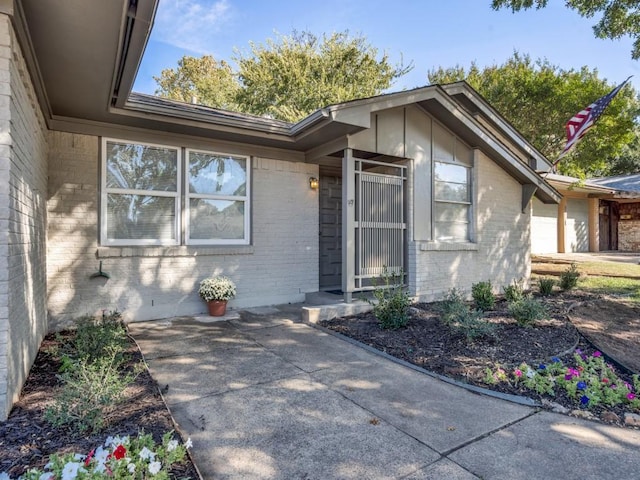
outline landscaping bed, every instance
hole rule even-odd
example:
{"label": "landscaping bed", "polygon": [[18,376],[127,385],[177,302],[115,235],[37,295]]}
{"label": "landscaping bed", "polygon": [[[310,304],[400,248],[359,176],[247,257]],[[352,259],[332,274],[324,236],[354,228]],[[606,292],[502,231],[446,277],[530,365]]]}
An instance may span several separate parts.
{"label": "landscaping bed", "polygon": [[[510,314],[506,300],[498,300],[493,308],[484,313],[483,320],[495,326],[491,334],[468,340],[463,331],[454,329],[442,320],[442,306],[440,302],[413,305],[409,311],[409,320],[406,326],[398,329],[382,329],[373,313],[369,313],[322,322],[323,326],[398,358],[433,372],[470,384],[505,393],[529,397],[552,409],[588,418],[597,418],[614,424],[630,426],[633,422],[624,420],[640,412],[629,405],[600,405],[587,407],[580,402],[581,395],[572,398],[562,388],[555,388],[553,394],[539,393],[527,387],[513,374],[524,363],[536,371],[541,365],[544,369],[553,364],[574,365],[576,350],[589,360],[600,356],[600,349],[604,350],[606,362],[612,363],[621,381],[633,384],[632,371],[616,361],[623,360],[629,365],[634,365],[640,353],[634,338],[613,348],[613,340],[637,326],[640,309],[619,299],[577,291],[571,291],[538,298],[548,313],[543,320],[538,320],[527,326],[520,326]],[[571,321],[572,311],[580,312],[578,326]],[[587,322],[591,327],[589,338],[581,332]],[[606,329],[599,330],[592,325],[607,323]],[[615,351],[613,358],[607,357],[606,347]],[[585,321],[585,315],[589,315],[590,321]]]}
{"label": "landscaping bed", "polygon": [[[0,422],[0,472],[8,473],[13,480],[30,468],[43,468],[51,454],[77,453],[86,455],[98,446],[103,445],[108,437],[137,436],[142,432],[152,435],[156,443],[161,442],[163,435],[175,428],[171,417],[154,381],[146,368],[142,368],[132,384],[126,387],[123,399],[114,411],[107,415],[105,428],[98,432],[81,433],[68,426],[54,427],[45,417],[46,409],[53,404],[53,396],[60,387],[59,372],[62,364],[61,357],[57,354],[63,339],[70,337],[70,332],[54,335],[48,335],[43,342],[19,399],[5,422]],[[170,472],[173,478],[199,478],[194,466],[188,458],[186,462],[174,465]],[[142,361],[142,356],[134,342],[129,338],[127,350],[129,357],[126,367],[129,371]],[[181,440],[177,432],[174,437]]]}

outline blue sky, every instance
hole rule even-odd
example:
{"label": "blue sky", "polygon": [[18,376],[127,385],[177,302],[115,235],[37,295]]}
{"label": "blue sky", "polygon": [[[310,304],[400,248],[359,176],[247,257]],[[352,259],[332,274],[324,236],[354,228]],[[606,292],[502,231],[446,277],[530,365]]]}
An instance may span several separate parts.
{"label": "blue sky", "polygon": [[565,69],[582,67],[597,68],[600,76],[613,84],[620,83],[631,74],[633,87],[640,91],[640,63],[631,59],[632,39],[602,40],[594,38],[592,27],[596,19],[585,19],[564,6],[564,1],[552,0],[546,9],[513,13],[509,10],[493,11],[488,0],[398,0],[394,2],[373,0],[160,0],[153,30],[134,87],[134,91],[153,94],[156,87],[153,76],[158,76],[163,68],[174,68],[183,55],[199,56],[209,54],[233,64],[234,47],[244,52],[249,50],[249,42],[263,43],[276,32],[287,34],[293,30],[308,31],[318,34],[348,30],[353,34],[363,34],[371,45],[388,54],[393,63],[413,62],[414,68],[409,74],[397,80],[390,92],[426,85],[428,69],[461,65],[467,67],[473,60],[480,66],[503,63],[516,50],[535,59],[544,58]]}

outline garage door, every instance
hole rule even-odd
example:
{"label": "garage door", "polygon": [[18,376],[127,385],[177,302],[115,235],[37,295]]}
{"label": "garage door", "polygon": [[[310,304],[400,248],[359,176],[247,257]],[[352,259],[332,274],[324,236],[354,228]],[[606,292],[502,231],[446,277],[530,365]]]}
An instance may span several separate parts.
{"label": "garage door", "polygon": [[565,229],[565,252],[587,252],[589,247],[588,236],[588,199],[577,199],[567,198],[567,210]]}
{"label": "garage door", "polygon": [[536,198],[533,198],[533,210],[531,226],[531,252],[534,254],[553,253],[557,253],[557,216],[558,206],[555,204],[548,205],[543,203]]}

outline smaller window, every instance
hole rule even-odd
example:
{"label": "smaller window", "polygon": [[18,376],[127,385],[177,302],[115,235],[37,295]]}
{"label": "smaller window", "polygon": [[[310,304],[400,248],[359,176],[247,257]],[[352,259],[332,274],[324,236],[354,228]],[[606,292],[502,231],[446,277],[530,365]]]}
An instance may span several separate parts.
{"label": "smaller window", "polygon": [[439,162],[435,161],[434,166],[435,179],[434,184],[435,210],[434,219],[435,241],[465,242],[470,240],[471,194],[471,168],[463,165]]}
{"label": "smaller window", "polygon": [[235,156],[201,151],[187,150],[186,201],[186,228],[188,244],[249,244],[249,220],[250,158],[243,156]]}
{"label": "smaller window", "polygon": [[103,151],[104,157],[102,174],[101,221],[101,244],[106,245],[175,245],[179,243],[179,213],[180,153],[178,149],[171,147],[103,139]]}

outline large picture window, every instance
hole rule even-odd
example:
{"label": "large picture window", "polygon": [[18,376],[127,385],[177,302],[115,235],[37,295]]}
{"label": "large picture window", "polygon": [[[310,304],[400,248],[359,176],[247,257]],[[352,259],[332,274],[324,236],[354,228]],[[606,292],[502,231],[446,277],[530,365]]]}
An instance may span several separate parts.
{"label": "large picture window", "polygon": [[192,150],[187,150],[187,177],[186,200],[188,212],[187,217],[187,244],[209,244],[213,243],[236,244],[249,244],[248,230],[249,212],[249,158],[242,156],[235,156]]}
{"label": "large picture window", "polygon": [[102,139],[103,155],[101,201],[101,244],[106,245],[118,245],[243,244],[249,244],[249,188],[250,162],[248,157],[222,154],[202,151],[186,150],[184,166],[182,162],[182,148],[176,147]]}

